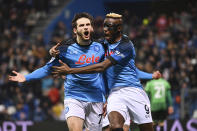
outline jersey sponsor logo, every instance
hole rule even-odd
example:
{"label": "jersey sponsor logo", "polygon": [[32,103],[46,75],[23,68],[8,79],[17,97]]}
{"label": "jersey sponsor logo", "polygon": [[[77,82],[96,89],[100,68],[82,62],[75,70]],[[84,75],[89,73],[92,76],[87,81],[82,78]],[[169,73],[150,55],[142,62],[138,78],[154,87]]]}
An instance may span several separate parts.
{"label": "jersey sponsor logo", "polygon": [[75,64],[79,64],[82,65],[86,63],[96,63],[94,62],[98,63],[99,61],[99,56],[95,57],[93,54],[92,57],[88,57],[84,54],[80,56],[77,62],[75,62]]}
{"label": "jersey sponsor logo", "polygon": [[124,58],[125,56],[125,55],[116,50],[115,53],[116,55],[121,57]]}
{"label": "jersey sponsor logo", "polygon": [[78,51],[74,50],[70,50],[69,52],[71,55],[74,54],[78,54]]}
{"label": "jersey sponsor logo", "polygon": [[65,113],[66,115],[69,111],[69,107],[66,107],[65,109]]}

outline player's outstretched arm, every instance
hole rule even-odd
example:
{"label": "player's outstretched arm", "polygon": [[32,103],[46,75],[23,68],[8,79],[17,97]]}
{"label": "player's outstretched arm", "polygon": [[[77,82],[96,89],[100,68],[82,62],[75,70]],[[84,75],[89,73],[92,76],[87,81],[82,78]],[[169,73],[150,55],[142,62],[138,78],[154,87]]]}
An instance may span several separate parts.
{"label": "player's outstretched arm", "polygon": [[136,67],[136,71],[139,79],[157,79],[161,78],[161,73],[158,71],[152,72],[154,73],[149,73],[142,71],[137,68]]}
{"label": "player's outstretched arm", "polygon": [[20,73],[16,72],[17,71],[12,71],[12,73],[13,73],[17,76],[11,76],[10,74],[9,79],[10,81],[23,82],[27,81],[26,80],[25,76]]}
{"label": "player's outstretched arm", "polygon": [[152,73],[148,73],[140,70],[136,67],[136,72],[139,79],[152,79],[153,78],[153,74]]}
{"label": "player's outstretched arm", "polygon": [[112,64],[111,60],[107,59],[102,62],[97,64],[94,64],[92,65],[79,68],[71,68],[65,63],[63,63],[60,59],[59,62],[61,65],[59,66],[55,66],[51,67],[55,70],[51,73],[55,76],[61,75],[72,74],[85,74],[92,73],[101,72],[105,71],[108,67],[112,66],[113,62]]}
{"label": "player's outstretched arm", "polygon": [[23,82],[33,80],[40,79],[45,77],[51,74],[51,66],[59,64],[57,62],[59,61],[56,59],[52,60],[54,61],[49,62],[44,66],[40,68],[39,68],[31,73],[26,75],[25,76],[15,71],[11,71],[17,76],[11,76],[10,74],[9,79],[9,80],[19,82]]}

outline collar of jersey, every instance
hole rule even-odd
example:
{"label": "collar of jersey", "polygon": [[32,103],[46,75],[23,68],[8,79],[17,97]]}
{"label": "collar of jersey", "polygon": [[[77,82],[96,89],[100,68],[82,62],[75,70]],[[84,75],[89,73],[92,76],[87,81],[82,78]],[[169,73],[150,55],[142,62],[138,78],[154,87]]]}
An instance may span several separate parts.
{"label": "collar of jersey", "polygon": [[88,45],[80,45],[75,39],[76,44],[83,47],[88,47],[93,43],[92,39]]}
{"label": "collar of jersey", "polygon": [[121,42],[122,38],[117,42],[112,44],[111,44],[106,40],[103,42],[108,45],[110,49],[112,49],[116,48],[119,44]]}

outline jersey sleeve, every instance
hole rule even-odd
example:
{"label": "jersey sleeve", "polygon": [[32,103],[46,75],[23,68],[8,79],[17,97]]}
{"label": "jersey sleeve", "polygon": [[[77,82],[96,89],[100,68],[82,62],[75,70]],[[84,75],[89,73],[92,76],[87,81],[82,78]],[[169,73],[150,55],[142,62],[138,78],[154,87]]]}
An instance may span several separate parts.
{"label": "jersey sleeve", "polygon": [[152,79],[152,75],[154,74],[150,73],[144,72],[140,70],[136,67],[136,72],[139,79]]}
{"label": "jersey sleeve", "polygon": [[114,53],[110,55],[112,56],[107,56],[109,57],[107,58],[111,60],[113,64],[119,64],[123,65],[128,64],[128,62],[132,59],[130,58],[134,58],[134,56],[135,52],[133,44],[131,41],[126,41],[128,42],[120,42],[120,43],[113,51]]}
{"label": "jersey sleeve", "polygon": [[47,76],[51,73],[51,67],[57,65],[59,65],[58,59],[53,57],[52,57],[50,61],[44,66],[38,69],[27,75],[25,75],[26,81],[34,80],[43,78]]}

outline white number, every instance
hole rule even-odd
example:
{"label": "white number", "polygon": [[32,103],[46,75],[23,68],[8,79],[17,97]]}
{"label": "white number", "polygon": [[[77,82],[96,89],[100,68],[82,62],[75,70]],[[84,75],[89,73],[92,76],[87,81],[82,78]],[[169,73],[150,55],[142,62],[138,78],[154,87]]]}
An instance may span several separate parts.
{"label": "white number", "polygon": [[155,98],[159,98],[158,99],[164,96],[165,94],[165,89],[164,85],[158,85],[154,87],[155,91],[156,89]]}

